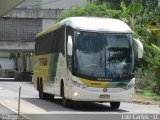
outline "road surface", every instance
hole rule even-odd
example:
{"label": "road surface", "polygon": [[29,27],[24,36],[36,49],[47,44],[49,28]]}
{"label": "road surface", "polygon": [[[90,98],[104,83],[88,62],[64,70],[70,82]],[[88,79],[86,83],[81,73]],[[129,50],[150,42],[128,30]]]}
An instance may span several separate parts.
{"label": "road surface", "polygon": [[156,118],[160,119],[160,107],[157,105],[149,105],[130,103],[122,102],[120,108],[116,110],[111,109],[109,103],[75,103],[69,108],[64,108],[61,104],[61,99],[57,97],[55,100],[42,100],[38,98],[38,93],[34,88],[32,83],[30,82],[16,82],[8,81],[10,82],[1,81],[0,84],[0,112],[1,114],[5,113],[12,114],[12,112],[17,113],[18,109],[18,96],[19,86],[21,86],[22,90],[21,99],[21,103],[20,112],[27,118],[33,120],[49,120],[54,118],[54,120],[119,120],[123,119],[128,120],[131,118],[136,119],[140,118],[134,115],[145,115],[143,116],[139,116],[145,118],[145,120],[153,119],[156,120]]}

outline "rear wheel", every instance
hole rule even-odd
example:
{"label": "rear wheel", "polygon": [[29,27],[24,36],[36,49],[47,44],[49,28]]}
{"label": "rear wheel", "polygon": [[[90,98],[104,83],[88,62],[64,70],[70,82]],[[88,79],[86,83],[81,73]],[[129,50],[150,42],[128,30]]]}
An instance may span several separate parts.
{"label": "rear wheel", "polygon": [[110,102],[111,108],[114,109],[118,109],[120,106],[120,102]]}
{"label": "rear wheel", "polygon": [[39,77],[37,80],[37,89],[39,92]]}
{"label": "rear wheel", "polygon": [[49,95],[43,92],[43,88],[42,79],[39,83],[39,98],[44,100],[48,99],[49,96],[47,96]]}
{"label": "rear wheel", "polygon": [[39,97],[40,99],[44,99],[43,86],[40,82],[39,87]]}

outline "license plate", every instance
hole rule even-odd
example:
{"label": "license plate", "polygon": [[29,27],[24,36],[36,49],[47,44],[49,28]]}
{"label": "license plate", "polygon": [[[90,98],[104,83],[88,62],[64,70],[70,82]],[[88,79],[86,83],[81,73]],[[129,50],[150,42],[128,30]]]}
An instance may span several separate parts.
{"label": "license plate", "polygon": [[109,99],[110,97],[110,95],[100,95],[99,98],[104,99]]}

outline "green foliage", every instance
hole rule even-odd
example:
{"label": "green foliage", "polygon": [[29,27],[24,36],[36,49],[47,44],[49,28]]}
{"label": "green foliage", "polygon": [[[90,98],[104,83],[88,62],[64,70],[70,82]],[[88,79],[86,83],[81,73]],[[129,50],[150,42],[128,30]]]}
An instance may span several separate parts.
{"label": "green foliage", "polygon": [[130,17],[130,16],[127,11],[127,8],[124,2],[122,0],[121,5],[122,12],[119,14],[119,18],[123,21],[127,23],[129,23]]}
{"label": "green foliage", "polygon": [[142,4],[138,3],[133,3],[129,5],[127,10],[128,10],[129,13],[133,16],[135,16],[142,12],[143,9]]}
{"label": "green foliage", "polygon": [[134,0],[134,1],[142,4],[145,9],[145,11],[151,11],[157,8],[158,6],[158,0]]}
{"label": "green foliage", "polygon": [[87,16],[102,17],[109,17],[118,18],[118,14],[121,12],[117,10],[113,10],[111,9],[107,6],[105,4],[101,5],[91,4],[89,4],[83,7],[76,7],[72,8],[69,10],[61,14],[59,18],[58,17],[58,21],[59,21],[68,17],[79,16]]}
{"label": "green foliage", "polygon": [[[140,0],[136,2],[138,2],[142,3],[144,8],[146,8],[142,11],[141,16],[142,16],[141,19],[139,19],[134,28],[135,28],[135,32],[136,32],[143,43],[144,47],[144,58],[141,60],[137,60],[138,65],[141,70],[142,70],[144,74],[141,76],[142,80],[141,82],[139,78],[139,80],[137,82],[140,84],[144,83],[142,86],[147,89],[152,91],[160,95],[160,38],[158,34],[159,25],[160,21],[160,12],[159,14],[160,8],[157,7],[157,1],[147,0]],[[147,76],[145,73],[152,73],[152,77],[150,74],[150,78],[151,79],[147,80]],[[148,27],[148,25],[152,20],[152,24],[156,24]]]}
{"label": "green foliage", "polygon": [[147,96],[156,96],[156,93],[155,92],[151,92],[148,90],[144,90],[144,95]]}
{"label": "green foliage", "polygon": [[121,4],[121,13],[119,14],[119,18],[130,25],[130,26],[134,31],[134,27],[137,19],[137,15],[139,15],[142,11],[143,9],[142,4],[138,3],[132,3],[127,7],[124,1],[122,1]]}
{"label": "green foliage", "polygon": [[131,3],[128,7],[127,9],[129,14],[130,14],[130,26],[134,31],[135,22],[136,24],[136,18],[137,20],[136,16],[141,13],[143,9],[142,4],[138,3]]}
{"label": "green foliage", "polygon": [[10,53],[9,59],[16,61],[19,57],[20,59],[20,54],[18,53]]}

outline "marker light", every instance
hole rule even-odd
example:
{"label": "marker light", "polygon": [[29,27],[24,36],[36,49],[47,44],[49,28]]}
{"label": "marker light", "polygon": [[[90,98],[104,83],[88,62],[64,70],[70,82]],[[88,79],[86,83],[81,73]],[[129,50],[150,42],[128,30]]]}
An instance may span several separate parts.
{"label": "marker light", "polygon": [[74,96],[77,96],[79,94],[76,92],[75,91]]}
{"label": "marker light", "polygon": [[132,95],[131,93],[130,98],[133,98],[133,94]]}

